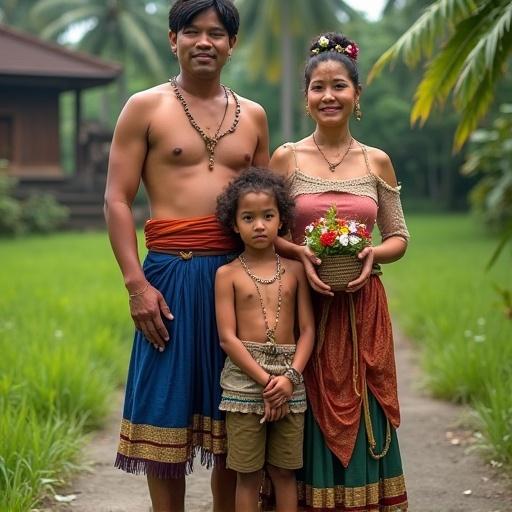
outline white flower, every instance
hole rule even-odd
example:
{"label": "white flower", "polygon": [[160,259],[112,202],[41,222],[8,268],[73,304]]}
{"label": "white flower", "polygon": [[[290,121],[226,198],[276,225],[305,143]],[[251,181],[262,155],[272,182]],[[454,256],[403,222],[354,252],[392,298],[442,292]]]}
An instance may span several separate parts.
{"label": "white flower", "polygon": [[328,232],[329,231],[327,227],[322,227],[321,229],[321,233],[323,234]]}
{"label": "white flower", "polygon": [[481,317],[477,319],[477,324],[480,326],[484,326],[486,323],[486,319],[482,317]]}
{"label": "white flower", "polygon": [[351,245],[355,245],[361,241],[361,238],[357,236],[353,235],[349,235],[348,237]]}
{"label": "white flower", "polygon": [[320,47],[326,48],[329,44],[329,40],[327,37],[323,36],[319,39],[318,43]]}
{"label": "white flower", "polygon": [[315,227],[311,224],[307,226],[305,230],[307,233],[311,233]]}
{"label": "white flower", "polygon": [[484,342],[486,338],[485,335],[475,335],[474,337],[474,341],[478,343]]}
{"label": "white flower", "polygon": [[350,232],[353,233],[357,232],[357,228],[356,223],[355,221],[351,221],[348,226]]}
{"label": "white flower", "polygon": [[346,247],[349,243],[349,236],[346,234],[342,235],[341,234],[338,238],[339,242],[341,245]]}

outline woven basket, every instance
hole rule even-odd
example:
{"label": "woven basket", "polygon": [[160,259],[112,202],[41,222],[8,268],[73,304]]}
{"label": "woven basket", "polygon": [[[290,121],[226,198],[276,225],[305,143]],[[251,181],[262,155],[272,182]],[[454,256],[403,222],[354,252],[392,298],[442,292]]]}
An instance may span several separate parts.
{"label": "woven basket", "polygon": [[348,283],[360,276],[362,268],[362,261],[355,256],[351,255],[333,255],[323,257],[322,262],[317,269],[317,272],[320,279],[331,287],[332,291],[342,291],[346,289]]}

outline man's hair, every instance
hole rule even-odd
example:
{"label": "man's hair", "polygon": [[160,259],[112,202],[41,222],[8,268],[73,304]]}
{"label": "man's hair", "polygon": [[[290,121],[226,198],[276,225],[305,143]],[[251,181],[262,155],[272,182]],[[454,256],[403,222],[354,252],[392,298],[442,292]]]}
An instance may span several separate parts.
{"label": "man's hair", "polygon": [[173,32],[177,33],[185,27],[190,25],[195,17],[206,10],[213,8],[216,12],[220,21],[228,33],[228,37],[232,38],[237,35],[239,27],[239,12],[231,0],[177,0],[172,6],[169,13],[169,29]]}
{"label": "man's hair", "polygon": [[234,228],[238,206],[240,198],[249,193],[266,193],[274,197],[276,201],[282,226],[279,231],[280,236],[286,234],[292,226],[294,210],[295,205],[287,183],[284,178],[267,169],[256,167],[251,167],[241,172],[239,176],[227,186],[227,187],[217,199],[216,216],[225,231],[239,241],[240,239],[239,235],[235,233]]}

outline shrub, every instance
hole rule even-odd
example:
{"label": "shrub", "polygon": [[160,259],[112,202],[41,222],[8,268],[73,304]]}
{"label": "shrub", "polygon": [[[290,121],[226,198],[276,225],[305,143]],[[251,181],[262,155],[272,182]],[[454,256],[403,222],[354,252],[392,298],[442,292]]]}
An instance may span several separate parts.
{"label": "shrub", "polygon": [[14,198],[10,197],[10,193],[14,185],[15,181],[5,176],[0,174],[0,235],[11,234],[18,234],[23,230],[22,213],[20,204]]}
{"label": "shrub", "polygon": [[23,211],[22,215],[23,221],[28,231],[39,233],[48,233],[57,230],[69,217],[69,209],[59,204],[54,197],[48,194],[32,194],[23,204]]}

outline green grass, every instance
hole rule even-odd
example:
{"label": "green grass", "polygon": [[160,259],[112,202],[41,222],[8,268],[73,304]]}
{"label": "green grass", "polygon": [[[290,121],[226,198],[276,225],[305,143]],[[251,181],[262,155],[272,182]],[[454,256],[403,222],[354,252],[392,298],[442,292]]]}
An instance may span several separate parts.
{"label": "green grass", "polygon": [[[125,377],[132,336],[132,329],[122,280],[104,233],[82,233],[0,241],[0,488],[0,511],[25,512],[36,506],[39,499],[81,462],[78,456],[86,432],[101,425],[109,409],[112,394]],[[512,321],[504,316],[500,302],[492,287],[493,282],[512,288],[510,252],[502,257],[490,273],[483,269],[497,242],[492,237],[483,235],[481,225],[464,216],[412,217],[408,220],[413,239],[403,261],[384,267],[384,276],[393,313],[404,330],[421,346],[428,385],[435,395],[452,400],[470,403],[479,414],[483,433],[494,458],[512,462],[512,331]]]}
{"label": "green grass", "polygon": [[0,356],[0,511],[23,512],[36,505],[38,499],[59,479],[65,477],[78,459],[84,432],[101,425],[109,409],[112,393],[124,379],[131,345],[131,322],[119,272],[104,233],[85,233],[7,240],[1,240]]}
{"label": "green grass", "polygon": [[492,456],[512,464],[512,393],[512,320],[506,317],[504,307],[494,289],[495,285],[512,288],[512,260],[510,250],[503,253],[495,266],[487,272],[485,267],[498,241],[484,232],[482,225],[469,216],[412,216],[408,221],[412,237],[407,255],[400,262],[384,267],[384,277],[391,300],[391,309],[399,324],[411,338],[422,346],[422,361],[429,389],[438,397],[472,405],[479,415],[482,430]]}

